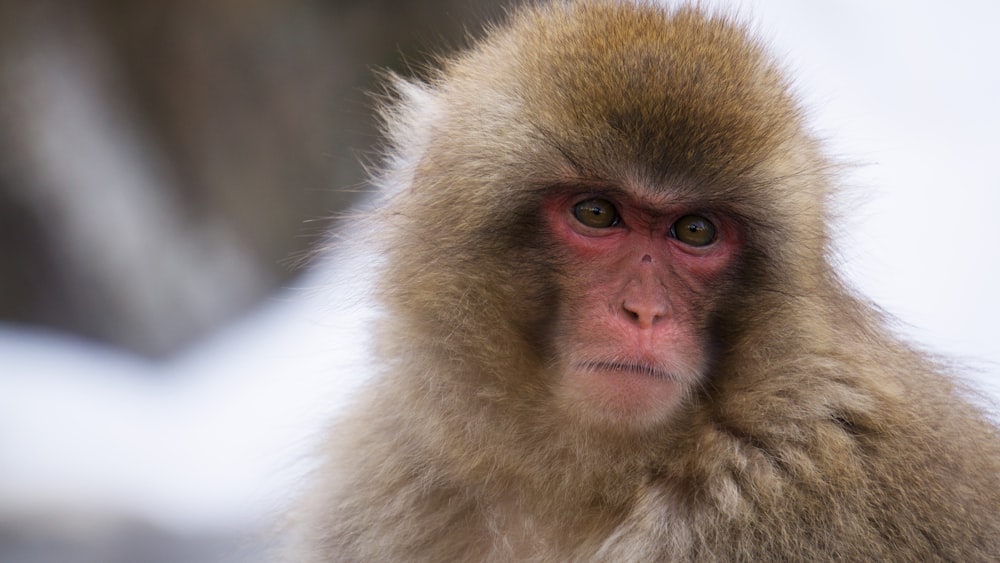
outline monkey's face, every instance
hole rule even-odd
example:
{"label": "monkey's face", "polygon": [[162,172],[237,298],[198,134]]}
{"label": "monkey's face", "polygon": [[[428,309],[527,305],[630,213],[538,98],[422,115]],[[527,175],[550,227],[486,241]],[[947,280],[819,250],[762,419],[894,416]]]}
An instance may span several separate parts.
{"label": "monkey's face", "polygon": [[564,305],[557,314],[555,341],[558,370],[555,393],[562,408],[589,422],[642,429],[668,421],[686,396],[704,379],[709,363],[709,321],[744,237],[738,223],[721,211],[672,200],[670,195],[636,187],[599,185],[559,188],[545,198],[544,215],[556,247],[562,253]]}

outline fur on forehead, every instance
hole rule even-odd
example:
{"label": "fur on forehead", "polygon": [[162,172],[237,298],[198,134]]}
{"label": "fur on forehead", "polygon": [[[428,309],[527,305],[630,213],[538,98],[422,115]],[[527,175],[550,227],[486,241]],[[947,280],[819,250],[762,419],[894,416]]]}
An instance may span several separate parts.
{"label": "fur on forehead", "polygon": [[[602,172],[603,163],[631,162],[656,174],[686,176],[709,180],[755,174],[780,147],[798,135],[799,110],[779,70],[742,23],[690,6],[667,8],[646,2],[617,2],[598,0],[530,7],[514,12],[508,27],[445,65],[443,74],[464,98],[451,100],[445,91],[445,105],[460,119],[488,127],[489,116],[516,112],[523,122],[531,122],[534,136],[552,145],[591,176]],[[468,97],[470,84],[474,84],[480,95]]]}

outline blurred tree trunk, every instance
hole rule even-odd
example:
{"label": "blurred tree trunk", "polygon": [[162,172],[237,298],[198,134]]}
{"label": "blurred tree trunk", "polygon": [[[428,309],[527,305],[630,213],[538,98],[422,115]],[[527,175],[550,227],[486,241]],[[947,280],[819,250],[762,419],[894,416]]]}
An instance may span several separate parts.
{"label": "blurred tree trunk", "polygon": [[79,2],[0,0],[0,318],[68,330],[152,355],[166,354],[252,305],[297,272],[303,257],[322,240],[334,214],[351,204],[365,181],[357,157],[369,151],[376,138],[367,92],[374,87],[373,68],[421,64],[423,56],[459,42],[466,31],[459,24],[492,14],[475,2],[322,2],[317,0],[171,1],[86,0]]}

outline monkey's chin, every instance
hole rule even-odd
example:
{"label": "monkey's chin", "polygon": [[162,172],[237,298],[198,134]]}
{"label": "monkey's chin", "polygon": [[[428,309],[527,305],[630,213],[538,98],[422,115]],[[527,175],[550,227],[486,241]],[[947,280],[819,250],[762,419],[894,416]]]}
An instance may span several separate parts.
{"label": "monkey's chin", "polygon": [[645,363],[613,361],[587,361],[574,364],[562,374],[558,397],[564,408],[569,409],[574,416],[588,423],[625,429],[644,430],[668,422],[679,407],[698,375],[687,370],[668,370]]}

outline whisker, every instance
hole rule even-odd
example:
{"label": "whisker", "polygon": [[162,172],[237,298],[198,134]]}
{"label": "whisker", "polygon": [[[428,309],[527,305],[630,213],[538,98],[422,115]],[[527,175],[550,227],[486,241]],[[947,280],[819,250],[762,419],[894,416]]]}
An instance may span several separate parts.
{"label": "whisker", "polygon": [[591,371],[613,371],[637,374],[660,379],[675,380],[679,379],[675,374],[646,363],[622,361],[588,361],[580,364],[581,368]]}

